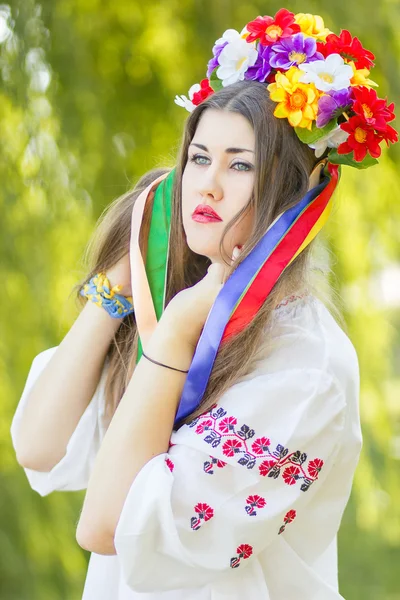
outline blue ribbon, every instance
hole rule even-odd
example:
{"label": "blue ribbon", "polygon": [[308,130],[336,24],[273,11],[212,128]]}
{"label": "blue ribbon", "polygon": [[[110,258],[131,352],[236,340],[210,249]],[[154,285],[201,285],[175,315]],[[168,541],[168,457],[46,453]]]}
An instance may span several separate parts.
{"label": "blue ribbon", "polygon": [[204,394],[222,338],[225,329],[235,307],[249,283],[255,276],[283,237],[302,212],[314,201],[330,182],[331,177],[326,175],[319,185],[310,190],[297,204],[284,212],[270,227],[252,251],[235,270],[221,289],[211,309],[196,347],[195,353],[189,369],[174,422],[174,428],[179,421],[193,412],[199,405]]}

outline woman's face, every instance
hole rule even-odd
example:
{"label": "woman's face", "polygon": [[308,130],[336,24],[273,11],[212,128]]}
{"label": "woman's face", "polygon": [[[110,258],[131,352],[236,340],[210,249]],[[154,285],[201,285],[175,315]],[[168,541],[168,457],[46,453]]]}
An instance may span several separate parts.
{"label": "woman's face", "polygon": [[[207,109],[202,115],[193,139],[188,149],[187,163],[182,177],[182,214],[187,243],[193,252],[209,257],[212,262],[223,262],[218,249],[223,231],[227,224],[249,201],[253,191],[255,166],[255,139],[254,132],[249,122],[240,114],[211,109]],[[254,212],[251,208],[228,233],[224,242],[224,250],[230,257],[235,246],[244,244],[252,230]],[[203,222],[193,220],[192,215],[199,204],[210,206],[222,220]]]}

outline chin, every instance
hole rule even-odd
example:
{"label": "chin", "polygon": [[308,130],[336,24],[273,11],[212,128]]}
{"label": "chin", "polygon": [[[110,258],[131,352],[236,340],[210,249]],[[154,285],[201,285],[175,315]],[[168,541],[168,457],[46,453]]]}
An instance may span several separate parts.
{"label": "chin", "polygon": [[188,223],[184,220],[183,225],[187,244],[191,251],[199,255],[207,257],[213,262],[219,261],[221,260],[220,256],[219,245],[222,233],[222,230],[216,231],[214,226],[210,227],[206,225],[199,225],[191,221]]}
{"label": "chin", "polygon": [[187,240],[187,244],[191,251],[198,255],[205,256],[211,259],[211,258],[215,256],[215,248],[211,248],[210,246],[200,242],[195,243],[191,243]]}

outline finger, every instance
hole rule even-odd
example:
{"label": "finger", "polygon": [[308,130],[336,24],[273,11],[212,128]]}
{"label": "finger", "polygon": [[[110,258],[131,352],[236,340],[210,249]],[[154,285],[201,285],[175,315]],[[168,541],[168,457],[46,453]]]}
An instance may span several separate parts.
{"label": "finger", "polygon": [[238,257],[239,257],[243,250],[243,246],[241,245],[236,245],[232,253],[232,264],[234,264]]}

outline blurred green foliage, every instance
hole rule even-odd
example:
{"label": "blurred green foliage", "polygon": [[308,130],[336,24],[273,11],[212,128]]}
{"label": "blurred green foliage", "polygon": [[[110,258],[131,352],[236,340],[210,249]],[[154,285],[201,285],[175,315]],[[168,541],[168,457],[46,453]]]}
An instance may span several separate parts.
{"label": "blurred green foliage", "polygon": [[[75,542],[75,527],[85,493],[55,494],[42,498],[31,490],[22,469],[17,463],[8,430],[33,357],[41,351],[59,343],[78,314],[69,290],[83,273],[82,252],[99,214],[112,199],[125,192],[142,173],[157,165],[173,165],[186,112],[174,104],[175,94],[186,94],[190,86],[204,77],[214,41],[228,28],[238,29],[258,15],[273,14],[282,6],[275,2],[220,0],[162,0],[145,4],[136,0],[17,0],[0,6],[0,210],[0,237],[2,296],[0,351],[0,600],[81,599],[89,555]],[[341,594],[348,600],[400,600],[397,566],[400,562],[400,381],[399,296],[390,304],[390,290],[399,289],[399,172],[399,148],[384,149],[380,165],[363,172],[344,167],[335,209],[325,229],[326,243],[334,251],[333,282],[343,297],[350,336],[358,352],[361,371],[361,409],[364,445],[351,496],[339,534],[339,573]],[[376,54],[376,66],[370,75],[379,84],[378,95],[394,100],[399,99],[400,7],[398,0],[364,0],[363,4],[293,0],[287,9],[322,15],[330,30],[348,29]]]}

